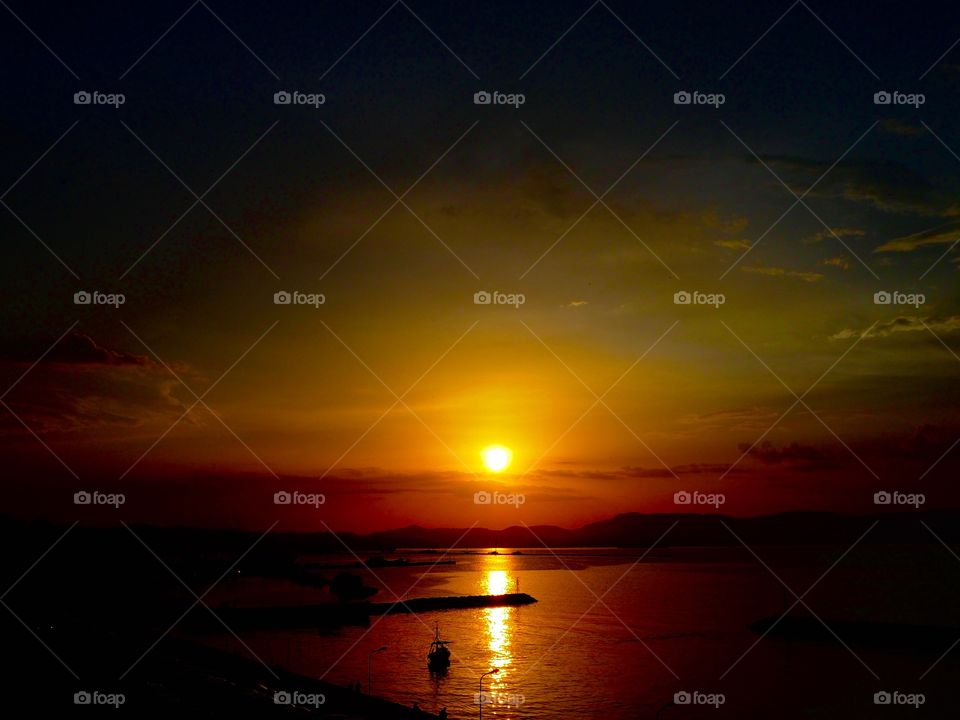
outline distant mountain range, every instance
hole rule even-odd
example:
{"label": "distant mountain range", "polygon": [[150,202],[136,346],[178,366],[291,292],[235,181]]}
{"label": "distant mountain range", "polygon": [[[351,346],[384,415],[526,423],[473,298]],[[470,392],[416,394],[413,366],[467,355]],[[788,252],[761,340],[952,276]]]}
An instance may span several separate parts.
{"label": "distant mountain range", "polygon": [[[916,511],[863,515],[849,515],[815,512],[795,512],[746,518],[706,514],[657,514],[627,513],[572,529],[550,525],[512,526],[498,531],[485,528],[425,528],[417,525],[367,534],[345,532],[269,533],[257,545],[255,555],[278,554],[290,557],[305,554],[354,551],[365,554],[388,552],[401,548],[459,549],[480,548],[594,547],[647,548],[656,542],[658,548],[739,546],[741,540],[750,546],[789,546],[850,545],[871,528],[861,542],[874,545],[939,543],[923,522],[950,546],[960,545],[960,511]],[[242,554],[261,534],[249,531],[168,526],[135,526],[137,534],[153,547],[194,554],[198,548]],[[24,524],[0,515],[0,533],[10,543],[34,533],[46,535],[55,530],[43,523]],[[73,534],[110,547],[115,534],[123,534],[125,544],[127,531],[121,528],[80,527]]]}
{"label": "distant mountain range", "polygon": [[810,512],[795,512],[747,518],[700,514],[655,514],[625,513],[572,530],[551,525],[511,526],[504,530],[408,527],[364,535],[340,534],[340,538],[353,549],[435,548],[446,549],[456,543],[457,548],[578,547],[603,547],[646,548],[662,537],[657,547],[682,546],[728,546],[740,544],[735,534],[749,545],[819,545],[850,544],[875,523],[877,524],[863,540],[869,544],[937,542],[921,524],[922,519],[947,542],[960,538],[960,511],[895,513],[863,516]]}

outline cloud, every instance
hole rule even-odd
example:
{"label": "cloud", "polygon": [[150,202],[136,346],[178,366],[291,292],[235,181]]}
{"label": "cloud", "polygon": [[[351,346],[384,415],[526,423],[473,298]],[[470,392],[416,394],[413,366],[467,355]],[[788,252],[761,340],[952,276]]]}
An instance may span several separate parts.
{"label": "cloud", "polygon": [[792,271],[783,268],[771,267],[743,266],[741,270],[746,272],[771,276],[790,277],[796,278],[811,283],[819,282],[824,276],[820,273]]}
{"label": "cloud", "polygon": [[655,468],[629,467],[624,469],[628,476],[633,477],[670,477],[674,475],[700,475],[704,474],[715,475],[721,475],[729,469],[729,464],[725,463],[691,463],[673,466],[670,472],[663,468]]}
{"label": "cloud", "polygon": [[717,430],[727,432],[732,430],[757,431],[765,430],[779,415],[780,411],[772,408],[755,405],[754,406],[730,408],[704,413],[686,415],[680,420],[688,427],[691,437],[706,430],[711,432]]}
{"label": "cloud", "polygon": [[909,125],[896,118],[885,118],[880,120],[879,126],[885,131],[891,134],[903,136],[918,136],[925,132],[921,126]]}
{"label": "cloud", "polygon": [[[169,423],[187,408],[174,394],[179,391],[180,384],[164,367],[146,357],[103,346],[84,333],[70,333],[44,356],[41,362],[34,364],[44,351],[31,347],[10,353],[4,352],[2,362],[30,369],[11,394],[10,402],[16,413],[36,432],[113,431],[118,428],[141,428],[152,422]],[[4,429],[21,430],[20,425],[7,419],[1,423]],[[180,367],[179,371],[189,377],[193,374],[190,367]]]}
{"label": "cloud", "polygon": [[49,342],[45,340],[43,344],[21,344],[15,347],[9,347],[0,352],[0,362],[33,364],[40,356],[43,364],[57,364],[67,366],[126,366],[151,367],[157,365],[150,358],[100,346],[91,336],[78,332],[71,332],[47,353]]}
{"label": "cloud", "polygon": [[763,408],[756,406],[745,407],[721,410],[697,415],[692,418],[692,422],[701,422],[719,419],[750,420],[761,418],[775,417],[776,413],[772,410],[768,408]]}
{"label": "cloud", "polygon": [[[617,480],[641,478],[648,479],[663,479],[685,475],[721,475],[729,469],[729,463],[689,463],[669,467],[657,467],[649,468],[638,466],[628,466],[614,470],[545,470],[538,473],[545,476],[593,480]],[[747,473],[746,469],[740,470],[735,469],[733,472]]]}
{"label": "cloud", "polygon": [[[960,316],[955,315],[940,319],[922,318],[918,316],[901,316],[888,321],[878,323],[864,335],[865,338],[888,337],[896,333],[905,332],[926,332],[928,328],[936,334],[948,334],[960,330]],[[860,330],[846,328],[832,335],[830,339],[851,339],[863,335],[867,328]]]}
{"label": "cloud", "polygon": [[[901,431],[887,432],[859,439],[852,445],[858,455],[875,467],[884,467],[888,476],[895,477],[896,473],[891,471],[894,467],[915,464],[919,465],[922,471],[928,469],[933,462],[937,460],[944,477],[952,480],[958,458],[952,453],[947,454],[956,440],[960,430],[955,423],[941,424],[922,423],[917,425],[909,426]],[[910,476],[917,477],[917,471],[915,468],[906,473]]]}
{"label": "cloud", "polygon": [[875,253],[894,252],[910,252],[927,246],[951,244],[957,241],[960,236],[960,221],[948,223],[910,235],[897,238],[888,241],[874,250]]}
{"label": "cloud", "polygon": [[741,443],[738,447],[741,452],[746,452],[748,456],[766,465],[786,466],[798,472],[810,472],[840,468],[846,461],[842,458],[838,457],[833,453],[808,445],[802,445],[795,442],[777,449],[770,441],[766,441],[761,444],[753,447],[745,443]]}
{"label": "cloud", "polygon": [[727,249],[736,250],[748,250],[751,246],[749,242],[745,240],[740,240],[730,239],[728,240],[720,240],[714,241],[714,245]]}
{"label": "cloud", "polygon": [[884,212],[947,217],[956,216],[960,210],[957,206],[954,193],[931,182],[928,176],[916,172],[902,164],[889,161],[847,161],[834,167],[815,160],[794,156],[767,156],[762,159],[774,169],[787,176],[787,180],[797,194],[804,192],[814,183],[818,183],[808,195],[817,197],[841,199],[851,202],[866,204]]}
{"label": "cloud", "polygon": [[747,227],[749,223],[748,219],[744,216],[724,215],[716,210],[712,209],[705,212],[701,215],[701,219],[703,226],[712,229],[717,229],[726,234],[737,234],[743,232]]}
{"label": "cloud", "polygon": [[573,300],[566,305],[566,307],[571,307],[575,308],[584,306],[589,304],[588,301],[582,300]]}
{"label": "cloud", "polygon": [[827,259],[821,260],[820,264],[824,265],[837,267],[844,270],[848,270],[851,266],[847,259],[843,256],[838,256]]}
{"label": "cloud", "polygon": [[823,230],[803,239],[804,244],[813,244],[821,242],[827,239],[849,237],[861,237],[866,235],[865,231],[861,229],[852,227],[836,227],[829,230]]}
{"label": "cloud", "polygon": [[107,348],[97,344],[90,336],[75,332],[69,335],[62,341],[46,356],[45,361],[62,363],[66,364],[150,366],[155,364],[152,360],[146,357]]}

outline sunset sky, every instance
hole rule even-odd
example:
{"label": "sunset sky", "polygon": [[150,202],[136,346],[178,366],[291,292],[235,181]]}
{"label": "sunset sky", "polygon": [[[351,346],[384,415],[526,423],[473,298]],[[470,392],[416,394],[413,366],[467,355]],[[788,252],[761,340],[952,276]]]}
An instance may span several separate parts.
{"label": "sunset sky", "polygon": [[[126,517],[149,522],[262,528],[281,517],[283,528],[373,530],[415,523],[430,526],[576,525],[627,511],[674,512],[673,493],[682,489],[725,493],[724,512],[747,515],[805,508],[871,513],[877,489],[925,492],[931,507],[956,506],[959,449],[960,303],[956,242],[960,235],[960,47],[953,49],[960,7],[929,13],[887,1],[874,6],[884,20],[865,29],[856,3],[729,9],[712,3],[646,4],[554,2],[549,13],[521,2],[508,14],[484,4],[362,2],[350,11],[308,2],[280,13],[269,3],[218,4],[145,8],[106,3],[55,14],[22,3],[16,14],[0,13],[0,72],[5,92],[0,224],[5,250],[0,368],[4,390],[0,442],[9,511],[29,517],[74,518],[73,491],[100,489],[126,493]],[[326,494],[324,508],[276,508],[271,497],[279,488]],[[513,450],[512,465],[496,476],[484,469],[479,451],[494,442]],[[478,489],[524,493],[522,508],[475,506]],[[122,107],[74,105],[78,90],[125,94]],[[280,90],[325,94],[321,107],[274,105]],[[924,93],[921,107],[874,105],[874,92]],[[122,307],[75,305],[80,290],[124,294]],[[525,94],[522,107],[473,104],[481,90]],[[673,104],[681,90],[725,94],[721,107]],[[274,304],[274,292],[323,293],[321,307]],[[674,304],[678,291],[724,294],[722,307]],[[474,304],[478,290],[524,295],[520,306]],[[924,295],[920,306],[874,304],[877,291]]]}

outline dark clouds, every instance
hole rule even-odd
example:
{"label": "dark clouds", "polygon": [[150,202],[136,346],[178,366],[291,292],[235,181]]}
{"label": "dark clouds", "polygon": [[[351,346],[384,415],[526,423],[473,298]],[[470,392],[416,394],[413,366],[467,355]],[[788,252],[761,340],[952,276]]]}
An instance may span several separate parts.
{"label": "dark clouds", "polygon": [[110,349],[97,344],[90,336],[77,332],[72,332],[63,340],[44,358],[45,362],[86,365],[135,366],[145,367],[156,365],[153,361],[146,357],[118,350]]}
{"label": "dark clouds", "polygon": [[809,196],[846,200],[855,203],[862,203],[884,212],[946,217],[956,216],[958,212],[957,198],[952,188],[945,187],[930,179],[930,176],[904,164],[886,160],[846,159],[835,166],[808,158],[795,156],[767,156],[762,160],[782,176],[799,196],[816,183]]}
{"label": "dark clouds", "polygon": [[[71,332],[46,353],[31,346],[9,350],[0,366],[7,366],[9,376],[23,375],[6,399],[14,410],[35,432],[67,433],[104,430],[114,427],[134,428],[167,419],[171,422],[186,408],[176,394],[179,384],[167,370],[149,358],[122,350],[104,346],[88,335],[78,332]],[[7,415],[1,424],[18,432],[23,430],[19,422]],[[189,374],[189,368],[180,368]]]}
{"label": "dark clouds", "polygon": [[752,447],[746,444],[740,444],[739,449],[743,452],[747,452],[750,457],[765,465],[784,466],[798,472],[811,472],[837,469],[848,463],[839,454],[839,450],[835,448],[829,451],[812,446],[793,443],[778,448],[767,440],[759,445]]}

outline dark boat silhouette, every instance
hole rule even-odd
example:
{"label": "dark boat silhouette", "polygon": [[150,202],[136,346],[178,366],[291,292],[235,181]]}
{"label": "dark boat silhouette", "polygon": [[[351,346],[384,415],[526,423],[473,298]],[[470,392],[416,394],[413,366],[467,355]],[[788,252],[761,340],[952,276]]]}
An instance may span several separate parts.
{"label": "dark boat silhouette", "polygon": [[449,669],[451,652],[446,645],[452,641],[441,640],[439,633],[439,627],[437,623],[435,637],[430,646],[427,655],[427,665],[430,670],[437,671],[441,671]]}

